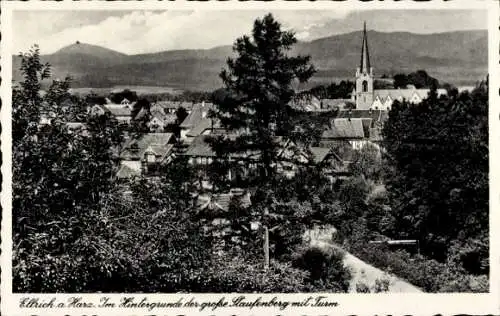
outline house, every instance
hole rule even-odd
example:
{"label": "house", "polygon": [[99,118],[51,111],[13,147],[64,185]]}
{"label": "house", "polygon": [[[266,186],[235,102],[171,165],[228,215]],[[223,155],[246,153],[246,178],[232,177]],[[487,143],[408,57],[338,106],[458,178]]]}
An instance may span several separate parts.
{"label": "house", "polygon": [[[200,170],[200,182],[203,187],[210,188],[211,186],[206,168],[207,167],[212,164],[217,156],[216,152],[214,151],[208,141],[209,135],[200,135],[194,138],[183,155],[187,158],[190,165],[201,167]],[[249,152],[243,153],[232,153],[227,157],[231,166],[228,169],[227,178],[231,181],[236,181],[252,173],[256,168],[256,162],[260,157],[258,152]],[[226,135],[229,137],[236,137],[236,135]]]}
{"label": "house", "polygon": [[381,133],[381,128],[376,126],[374,122],[371,118],[336,118],[331,121],[331,126],[322,133],[321,140],[321,146],[326,147],[331,147],[342,142],[347,143],[355,150],[361,150],[366,144],[371,143],[378,147],[377,143],[382,140]]}
{"label": "house", "polygon": [[66,125],[68,129],[69,133],[74,134],[79,134],[85,136],[89,135],[88,134],[87,126],[84,123],[80,122],[67,122]]}
{"label": "house", "polygon": [[214,251],[221,252],[225,244],[224,237],[231,236],[232,241],[236,242],[240,241],[239,234],[244,230],[249,231],[259,229],[259,222],[251,222],[248,226],[244,224],[237,227],[233,226],[232,218],[234,218],[234,214],[231,214],[231,202],[236,204],[241,208],[248,209],[251,205],[251,198],[250,193],[239,189],[232,189],[229,193],[203,194],[196,197],[196,216],[203,224],[203,230],[205,234],[210,235],[216,239],[214,243]]}
{"label": "house", "polygon": [[119,103],[123,106],[130,106],[131,104],[131,102],[126,98],[125,98]]}
{"label": "house", "polygon": [[128,106],[114,107],[110,107],[106,106],[107,111],[113,115],[118,121],[120,123],[129,124],[132,118],[132,110],[133,109]]}
{"label": "house", "polygon": [[189,114],[180,125],[181,133],[181,140],[185,141],[189,143],[193,140],[193,138],[201,134],[207,127],[212,126],[212,120],[208,116],[210,110],[214,108],[214,106],[212,103],[208,103],[202,102],[193,105],[191,112]]}
{"label": "house", "polygon": [[141,168],[129,163],[123,160],[116,175],[117,179],[120,180],[124,180],[139,176],[141,175]]}
{"label": "house", "polygon": [[[400,102],[404,100],[411,103],[416,104],[421,103],[426,97],[427,99],[430,89],[417,89],[413,86],[410,85],[407,89],[378,89],[374,90],[374,97],[372,106],[370,108],[374,110],[390,110],[393,103],[396,100]],[[437,89],[438,97],[442,95],[446,95],[447,93],[445,89]]]}
{"label": "house", "polygon": [[370,109],[366,110],[349,110],[339,111],[334,119],[331,120],[330,125],[323,133],[321,139],[321,145],[323,146],[330,147],[335,144],[346,141],[351,145],[353,149],[360,149],[369,142],[376,144],[380,143],[382,140],[382,130],[384,123],[388,118],[388,112],[383,110],[375,110]]}
{"label": "house", "polygon": [[107,108],[102,105],[96,104],[95,105],[89,108],[88,111],[90,115],[98,116],[103,115],[107,112],[108,112]]}
{"label": "house", "polygon": [[333,142],[344,141],[348,141],[354,149],[361,149],[368,140],[368,134],[366,128],[369,120],[364,119],[360,118],[334,118],[331,122],[331,126],[326,130],[322,133],[322,143],[324,144]]}
{"label": "house", "polygon": [[140,136],[138,139],[130,139],[123,147],[120,154],[121,164],[123,167],[122,173],[127,174],[132,173],[129,169],[133,170],[134,174],[155,174],[161,166],[168,163],[173,159],[172,155],[174,146],[175,138],[172,133],[149,133]]}
{"label": "house", "polygon": [[132,118],[132,108],[127,105],[120,105],[116,106],[115,104],[107,105],[100,105],[96,104],[88,109],[89,115],[99,116],[108,113],[115,117],[119,123],[129,124]]}
{"label": "house", "polygon": [[144,108],[142,108],[136,116],[136,119],[142,119],[144,116],[149,115],[149,119],[147,125],[151,132],[159,132],[164,130],[168,126],[176,123],[177,118],[176,114],[169,113],[165,113],[164,109],[154,104],[149,111]]}
{"label": "house", "polygon": [[175,101],[157,101],[151,106],[156,106],[163,109],[164,113],[171,114],[175,114],[180,107],[184,108],[188,113],[192,111],[193,106],[193,102]]}
{"label": "house", "polygon": [[345,167],[342,160],[331,148],[323,147],[317,147],[313,146],[306,149],[295,145],[293,141],[288,141],[280,151],[278,154],[278,162],[276,168],[277,172],[284,175],[288,178],[293,178],[296,174],[301,166],[314,166],[321,167],[330,176],[336,176],[344,173]]}

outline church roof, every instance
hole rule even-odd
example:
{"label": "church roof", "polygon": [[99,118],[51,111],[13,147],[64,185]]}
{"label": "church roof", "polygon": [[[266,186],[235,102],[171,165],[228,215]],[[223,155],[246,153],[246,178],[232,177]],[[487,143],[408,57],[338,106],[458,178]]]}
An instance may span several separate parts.
{"label": "church roof", "polygon": [[366,27],[366,21],[364,24],[363,34],[363,38],[361,55],[360,68],[360,72],[370,73],[370,67],[371,69],[369,54],[367,38]]}

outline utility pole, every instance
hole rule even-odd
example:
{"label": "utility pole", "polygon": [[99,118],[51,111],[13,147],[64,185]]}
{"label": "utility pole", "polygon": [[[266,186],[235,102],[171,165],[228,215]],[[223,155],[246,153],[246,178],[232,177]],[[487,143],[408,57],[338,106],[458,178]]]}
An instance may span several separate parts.
{"label": "utility pole", "polygon": [[267,271],[269,270],[269,263],[270,259],[269,250],[269,229],[267,224],[267,220],[269,213],[269,212],[267,205],[264,209],[264,226],[263,224],[264,232],[264,237],[263,235],[264,243],[263,245],[264,249],[264,270]]}

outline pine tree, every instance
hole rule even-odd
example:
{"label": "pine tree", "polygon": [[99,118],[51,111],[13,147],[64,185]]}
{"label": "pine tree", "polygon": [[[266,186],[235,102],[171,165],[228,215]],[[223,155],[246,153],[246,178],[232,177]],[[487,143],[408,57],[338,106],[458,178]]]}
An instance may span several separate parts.
{"label": "pine tree", "polygon": [[280,215],[273,214],[273,210],[279,208],[279,203],[273,195],[273,187],[276,183],[276,166],[279,151],[285,143],[283,138],[291,135],[294,128],[289,117],[293,112],[289,104],[295,93],[293,84],[306,82],[315,72],[309,57],[297,56],[292,58],[288,53],[290,49],[297,41],[293,33],[281,30],[281,26],[270,13],[254,22],[252,37],[244,36],[236,40],[233,49],[238,55],[235,59],[229,58],[227,62],[228,68],[220,74],[228,94],[216,102],[216,110],[211,113],[212,117],[217,119],[227,131],[226,135],[214,137],[209,140],[218,158],[215,164],[221,174],[225,173],[221,166],[234,169],[236,165],[246,160],[247,166],[251,162],[255,171],[250,177],[254,179],[254,196],[252,200],[254,209],[260,214],[260,220],[263,224],[264,236],[265,268],[269,267],[269,234],[268,223]]}
{"label": "pine tree", "polygon": [[233,93],[216,104],[217,108],[212,115],[220,121],[224,128],[231,132],[236,133],[237,137],[219,137],[212,142],[213,149],[220,154],[244,155],[250,152],[255,153],[258,160],[259,175],[261,179],[272,177],[274,173],[273,166],[276,161],[276,154],[282,143],[277,140],[277,130],[282,135],[287,135],[293,128],[289,122],[288,117],[291,112],[289,104],[295,93],[293,87],[293,83],[307,81],[314,73],[314,68],[310,63],[310,57],[288,57],[288,52],[293,44],[297,41],[293,33],[288,31],[282,31],[280,25],[270,13],[262,19],[257,19],[254,24],[252,38],[245,36],[237,39],[233,48],[238,55],[236,59],[227,59],[228,69],[223,71],[220,75],[227,90]]}

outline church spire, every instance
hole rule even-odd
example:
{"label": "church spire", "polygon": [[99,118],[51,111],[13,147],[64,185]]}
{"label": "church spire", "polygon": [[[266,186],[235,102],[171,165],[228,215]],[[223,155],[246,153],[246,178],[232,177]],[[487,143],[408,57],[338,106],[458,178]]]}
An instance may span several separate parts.
{"label": "church spire", "polygon": [[371,67],[370,63],[368,46],[366,28],[366,22],[364,22],[363,36],[362,49],[361,53],[360,72],[363,73],[370,73],[370,69]]}

